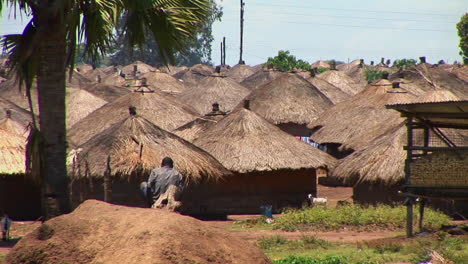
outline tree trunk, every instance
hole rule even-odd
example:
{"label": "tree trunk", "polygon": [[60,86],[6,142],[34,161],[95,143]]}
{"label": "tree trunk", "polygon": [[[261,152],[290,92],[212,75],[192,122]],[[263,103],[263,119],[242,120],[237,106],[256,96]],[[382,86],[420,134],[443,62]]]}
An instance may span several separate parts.
{"label": "tree trunk", "polygon": [[68,180],[66,166],[66,131],[65,120],[66,116],[65,107],[65,88],[66,36],[64,23],[59,14],[45,11],[37,17],[41,29],[47,32],[40,42],[38,54],[39,58],[39,68],[37,80],[40,122],[40,130],[45,141],[44,152],[44,167],[42,171],[46,174],[43,176],[46,202],[45,217],[47,219],[60,214],[69,213],[71,209],[69,199]]}

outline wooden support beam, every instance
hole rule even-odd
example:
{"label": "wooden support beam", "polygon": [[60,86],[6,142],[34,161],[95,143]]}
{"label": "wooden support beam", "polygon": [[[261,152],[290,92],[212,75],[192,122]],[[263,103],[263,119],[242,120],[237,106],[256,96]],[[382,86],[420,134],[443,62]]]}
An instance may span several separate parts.
{"label": "wooden support beam", "polygon": [[[413,231],[413,205],[412,201],[408,201],[406,207],[407,205],[407,219],[406,234],[408,238],[413,236],[414,232]],[[407,198],[410,199],[412,198]]]}
{"label": "wooden support beam", "polygon": [[423,232],[423,223],[424,215],[424,211],[426,200],[427,199],[422,198],[420,199],[419,212],[419,221],[418,225],[419,229],[419,232]]}

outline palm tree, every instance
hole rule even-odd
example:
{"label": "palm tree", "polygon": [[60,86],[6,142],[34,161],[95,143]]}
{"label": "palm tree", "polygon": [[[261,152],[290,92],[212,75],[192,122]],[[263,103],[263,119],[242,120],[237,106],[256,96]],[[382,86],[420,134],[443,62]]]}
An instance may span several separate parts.
{"label": "palm tree", "polygon": [[151,32],[158,45],[161,56],[167,62],[173,59],[172,53],[183,49],[185,41],[189,39],[207,17],[209,8],[207,0],[0,0],[0,11],[7,5],[31,17],[22,34],[8,35],[3,36],[3,45],[9,55],[13,72],[29,93],[34,80],[37,85],[39,109],[39,128],[41,137],[33,134],[32,139],[41,138],[42,145],[40,161],[32,164],[40,164],[39,168],[31,168],[37,173],[39,169],[45,199],[50,206],[46,206],[45,217],[49,218],[54,207],[58,214],[68,213],[71,209],[68,193],[68,181],[66,165],[66,151],[67,147],[65,123],[65,102],[66,70],[69,66],[69,74],[72,73],[75,51],[78,43],[84,43],[86,56],[97,60],[106,50],[113,39],[114,30],[118,20],[125,15],[124,32],[130,45],[142,45],[147,39],[144,32]]}

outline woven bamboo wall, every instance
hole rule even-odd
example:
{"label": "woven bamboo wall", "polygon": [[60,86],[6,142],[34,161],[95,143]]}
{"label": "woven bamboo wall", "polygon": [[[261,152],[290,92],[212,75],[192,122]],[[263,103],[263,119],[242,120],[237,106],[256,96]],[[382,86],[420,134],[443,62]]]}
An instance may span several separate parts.
{"label": "woven bamboo wall", "polygon": [[468,151],[440,150],[414,161],[411,165],[411,178],[410,180],[412,185],[444,186],[468,186]]}

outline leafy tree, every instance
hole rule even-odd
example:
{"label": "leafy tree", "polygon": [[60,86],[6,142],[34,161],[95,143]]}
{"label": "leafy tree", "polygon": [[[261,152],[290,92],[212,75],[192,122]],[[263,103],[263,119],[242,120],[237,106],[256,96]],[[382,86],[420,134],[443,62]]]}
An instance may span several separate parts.
{"label": "leafy tree", "polygon": [[311,67],[309,63],[302,60],[296,60],[296,56],[290,55],[290,51],[284,51],[280,50],[277,56],[273,57],[269,57],[266,63],[267,66],[270,66],[276,68],[281,71],[285,72],[290,71],[296,69],[310,70]]}
{"label": "leafy tree", "polygon": [[393,64],[393,67],[397,67],[399,69],[405,69],[409,67],[413,66],[417,64],[417,61],[413,59],[398,59],[400,60],[395,60]]}
{"label": "leafy tree", "polygon": [[[221,20],[222,14],[222,8],[216,4],[214,0],[207,0],[210,6],[208,20],[207,18],[196,33],[196,37],[191,39],[185,43],[183,50],[175,53],[175,64],[179,66],[182,65],[191,66],[195,64],[211,64],[212,43],[214,39],[212,35],[212,24],[217,20]],[[158,65],[163,63],[163,60],[158,51],[158,44],[154,38],[148,38],[146,42],[143,45],[134,47],[130,46],[124,33],[122,35],[123,23],[117,26],[117,32],[118,38],[113,44],[106,62],[115,65],[126,65],[138,60],[151,65]],[[122,21],[125,21],[126,17],[122,17]]]}
{"label": "leafy tree", "polygon": [[365,75],[366,79],[369,83],[372,82],[376,81],[382,78],[382,76],[386,73],[388,72],[384,71],[380,71],[375,69],[369,68],[371,69],[366,70]]}
{"label": "leafy tree", "polygon": [[464,64],[468,64],[468,13],[465,13],[461,18],[458,24],[457,25],[458,34],[460,38],[460,42],[459,46],[461,50],[460,50],[459,54],[462,56],[463,62]]}
{"label": "leafy tree", "polygon": [[45,216],[49,217],[50,210],[56,209],[59,214],[71,211],[68,193],[68,181],[66,165],[65,92],[65,74],[67,65],[71,75],[73,69],[77,43],[83,43],[86,56],[94,61],[107,51],[113,39],[114,30],[119,17],[126,16],[122,30],[131,46],[144,44],[148,38],[145,33],[150,32],[158,44],[158,52],[164,61],[174,61],[174,52],[182,50],[186,42],[200,28],[200,22],[207,18],[209,6],[207,0],[148,0],[144,1],[126,0],[5,0],[0,0],[0,11],[6,5],[10,5],[17,13],[22,12],[32,17],[21,34],[5,35],[2,40],[12,62],[12,68],[21,82],[26,85],[26,92],[30,91],[33,81],[37,82],[40,121],[39,125],[40,133],[35,123],[29,146],[31,150],[37,150],[39,161],[33,163],[32,172],[38,172],[44,192],[53,208],[45,207]]}

